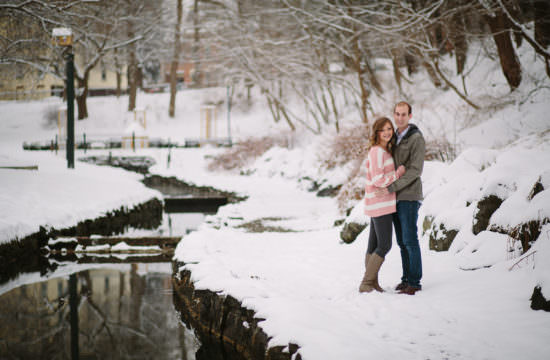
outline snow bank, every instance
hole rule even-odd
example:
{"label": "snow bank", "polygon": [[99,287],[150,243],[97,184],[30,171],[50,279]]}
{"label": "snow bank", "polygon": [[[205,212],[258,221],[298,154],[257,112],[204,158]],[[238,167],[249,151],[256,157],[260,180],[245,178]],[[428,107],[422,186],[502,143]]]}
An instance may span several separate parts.
{"label": "snow bank", "polygon": [[[140,181],[141,175],[107,167],[99,167],[77,162],[74,169],[67,169],[66,160],[51,153],[35,153],[32,162],[38,165],[38,171],[0,169],[1,186],[0,201],[3,205],[0,209],[0,244],[38,232],[40,226],[47,226],[59,229],[74,226],[80,221],[96,218],[123,206],[130,208],[153,198],[162,199],[161,193],[145,187]],[[10,164],[16,164],[20,161],[15,157],[10,157]]]}

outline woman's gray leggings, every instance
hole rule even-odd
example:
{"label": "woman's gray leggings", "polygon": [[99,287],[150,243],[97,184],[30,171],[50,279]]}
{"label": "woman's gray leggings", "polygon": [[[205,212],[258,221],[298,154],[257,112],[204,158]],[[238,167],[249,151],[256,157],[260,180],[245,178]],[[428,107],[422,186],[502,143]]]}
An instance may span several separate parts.
{"label": "woman's gray leggings", "polygon": [[370,226],[370,230],[367,250],[367,254],[371,254],[375,251],[380,257],[384,258],[391,248],[392,244],[392,214],[382,215],[383,216],[375,217],[371,218]]}

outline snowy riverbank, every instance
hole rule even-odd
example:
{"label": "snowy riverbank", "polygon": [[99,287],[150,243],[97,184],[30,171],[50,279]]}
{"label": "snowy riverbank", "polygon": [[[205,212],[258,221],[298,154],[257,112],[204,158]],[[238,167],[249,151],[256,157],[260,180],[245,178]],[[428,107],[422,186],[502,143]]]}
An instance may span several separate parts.
{"label": "snowy riverbank", "polygon": [[100,167],[77,162],[75,169],[67,169],[67,165],[62,153],[57,156],[49,152],[36,152],[19,155],[0,154],[2,163],[11,166],[25,164],[37,165],[39,170],[24,170],[0,169],[2,189],[0,195],[2,206],[0,210],[0,244],[30,235],[39,231],[40,225],[59,229],[73,226],[82,221],[96,218],[121,207],[131,208],[154,198],[162,199],[161,193],[148,188],[140,182],[142,175],[108,167]]}
{"label": "snowy riverbank", "polygon": [[[210,174],[208,184],[230,188],[233,183],[245,188],[250,196],[247,201],[222,207],[216,216],[207,217],[205,224],[181,241],[176,251],[176,259],[185,263],[185,268],[191,271],[195,287],[233,296],[265,320],[259,324],[272,338],[269,346],[295,344],[301,347],[299,353],[306,359],[363,359],[371,356],[384,359],[411,358],[499,359],[520,357],[534,359],[543,359],[550,350],[545,338],[550,322],[549,313],[532,311],[529,306],[529,298],[536,282],[531,265],[508,272],[509,267],[517,260],[503,258],[490,268],[473,271],[460,270],[458,257],[449,251],[440,253],[429,250],[427,236],[421,239],[424,267],[423,291],[413,297],[395,294],[391,289],[401,277],[399,250],[394,245],[381,272],[381,284],[388,291],[383,294],[359,294],[357,288],[362,275],[368,229],[351,245],[340,244],[338,229],[331,225],[338,217],[334,200],[318,197],[297,187],[293,182],[259,176],[234,176]],[[249,232],[242,225],[255,221],[280,229],[261,233]],[[192,173],[181,170],[180,177],[191,181],[203,178],[196,169]],[[550,239],[540,237],[540,245],[549,243]]]}

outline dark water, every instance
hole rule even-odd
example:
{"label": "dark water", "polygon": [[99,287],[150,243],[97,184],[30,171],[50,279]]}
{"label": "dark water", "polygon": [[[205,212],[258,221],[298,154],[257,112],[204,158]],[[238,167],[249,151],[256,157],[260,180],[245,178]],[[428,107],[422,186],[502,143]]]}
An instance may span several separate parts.
{"label": "dark water", "polygon": [[186,328],[179,318],[173,304],[170,263],[103,265],[99,268],[80,270],[70,275],[61,276],[20,286],[0,295],[0,359],[73,359],[77,356],[81,359],[195,359],[195,353],[200,346],[192,331]]}
{"label": "dark water", "polygon": [[[78,261],[70,262],[45,254],[43,271],[28,273],[20,273],[18,277],[0,285],[0,360],[9,359],[200,359],[206,344],[200,344],[192,329],[188,329],[182,322],[174,306],[172,283],[172,262],[152,263],[144,257],[143,260],[124,260],[124,255],[117,255],[117,263],[112,263],[103,255],[79,255]],[[163,224],[157,230],[147,231],[131,228],[125,236],[137,235],[182,236],[196,229],[204,219],[205,214],[199,213],[164,214]]]}

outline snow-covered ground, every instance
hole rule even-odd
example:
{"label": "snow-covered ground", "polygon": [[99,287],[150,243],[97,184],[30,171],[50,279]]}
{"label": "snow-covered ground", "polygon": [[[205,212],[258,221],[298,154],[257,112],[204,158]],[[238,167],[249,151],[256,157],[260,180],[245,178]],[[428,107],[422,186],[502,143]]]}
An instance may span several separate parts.
{"label": "snow-covered ground", "polygon": [[[339,242],[339,229],[330,225],[339,217],[333,200],[304,193],[297,182],[279,181],[280,177],[266,176],[281,170],[288,175],[302,173],[297,156],[287,156],[285,161],[272,164],[271,156],[265,156],[254,165],[256,176],[232,177],[182,169],[177,172],[180,177],[232,189],[245,189],[250,198],[242,203],[224,206],[215,216],[210,216],[199,230],[182,239],[177,249],[176,258],[186,262],[197,288],[208,289],[233,296],[266,320],[260,325],[272,338],[270,345],[300,344],[300,354],[306,359],[363,359],[371,356],[386,359],[404,358],[433,359],[545,359],[550,351],[550,345],[546,340],[550,326],[550,314],[531,310],[529,300],[535,285],[547,286],[550,275],[549,261],[550,229],[547,225],[531,251],[537,251],[535,259],[528,259],[515,266],[520,254],[507,253],[507,236],[486,231],[474,236],[471,232],[472,218],[462,215],[460,206],[454,214],[459,225],[469,224],[455,241],[457,245],[448,252],[429,251],[427,235],[421,239],[424,269],[423,290],[414,297],[396,294],[391,290],[399,281],[401,270],[399,251],[395,245],[382,268],[380,280],[387,293],[359,294],[357,289],[363,273],[363,260],[368,234],[368,227],[351,246]],[[444,210],[452,208],[453,201],[460,201],[483,182],[475,182],[478,169],[466,172],[461,162],[473,163],[485,153],[467,152],[452,165],[430,162],[425,165],[426,209],[445,215]],[[529,166],[525,155],[544,157],[547,153],[542,149],[520,150],[512,146],[500,159],[493,160],[496,171],[478,175],[497,178],[506,168],[497,165],[507,160],[524,164],[525,188],[537,173],[546,171],[547,162],[538,167]],[[258,219],[264,219],[263,224],[293,231],[257,233],[249,232],[239,226]],[[503,210],[515,221],[527,216],[527,211]],[[466,264],[482,268],[475,271],[461,270]],[[450,185],[445,195],[437,195],[447,181]],[[550,202],[537,204],[546,215]],[[454,192],[457,183],[465,187]],[[538,195],[547,198],[548,190]],[[463,181],[469,176],[472,182]]]}
{"label": "snow-covered ground", "polygon": [[[532,250],[535,255],[515,266],[519,255],[508,251],[508,236],[489,232],[471,233],[473,209],[466,204],[492,192],[503,192],[506,199],[491,223],[513,226],[530,219],[550,217],[549,190],[543,191],[530,201],[525,198],[538,178],[548,190],[550,163],[550,87],[541,63],[534,63],[533,53],[524,53],[521,60],[525,69],[522,87],[510,95],[497,63],[478,63],[467,85],[469,94],[484,110],[474,111],[451,91],[435,92],[429,80],[416,77],[414,87],[405,84],[405,94],[413,105],[413,120],[430,140],[443,136],[463,151],[452,164],[428,162],[424,171],[425,198],[420,217],[427,214],[460,230],[449,252],[429,251],[427,234],[421,238],[424,269],[423,290],[414,296],[397,295],[391,290],[401,275],[399,252],[395,244],[380,272],[380,281],[387,293],[358,294],[369,228],[362,232],[353,244],[342,244],[334,221],[342,218],[334,199],[317,197],[306,189],[311,184],[300,181],[305,177],[337,183],[346,178],[345,168],[325,172],[318,161],[332,132],[317,137],[299,130],[293,149],[273,148],[246,168],[247,177],[233,172],[209,172],[206,168],[208,158],[224,150],[211,147],[191,149],[138,149],[135,154],[152,156],[158,163],[149,170],[200,185],[208,185],[250,196],[245,202],[225,206],[179,243],[175,257],[191,269],[195,287],[219,291],[237,298],[264,319],[260,326],[272,337],[270,345],[298,343],[303,359],[397,359],[546,359],[550,353],[550,313],[531,310],[529,300],[535,285],[542,285],[545,296],[550,299],[550,225],[545,225]],[[77,162],[75,170],[67,170],[63,153],[22,151],[22,142],[53,139],[57,129],[43,126],[44,111],[61,105],[57,98],[31,102],[0,102],[0,165],[38,165],[38,171],[0,169],[0,243],[27,235],[44,225],[69,226],[121,206],[128,206],[160,195],[140,184],[141,175]],[[225,88],[204,91],[192,90],[178,94],[177,118],[167,118],[168,94],[140,94],[137,103],[147,111],[147,135],[177,140],[200,137],[200,109],[203,104],[223,100]],[[133,114],[125,112],[126,99],[89,98],[90,118],[76,123],[77,136],[118,136],[132,129]],[[256,97],[252,108],[236,106],[231,114],[232,134],[236,139],[275,131],[284,124],[273,124],[261,99]],[[390,115],[392,104],[404,96],[388,90],[384,98],[372,98],[372,105]],[[256,220],[277,231],[247,232],[246,224]],[[224,136],[225,115],[220,107],[220,136]],[[390,76],[382,79],[384,88],[393,88]],[[129,150],[112,150],[112,155],[131,154]],[[351,125],[356,114],[350,111],[345,116]],[[107,150],[92,150],[87,154],[106,154]],[[481,267],[474,271],[461,270],[470,267]],[[483,79],[483,84],[475,84],[473,79]]]}

